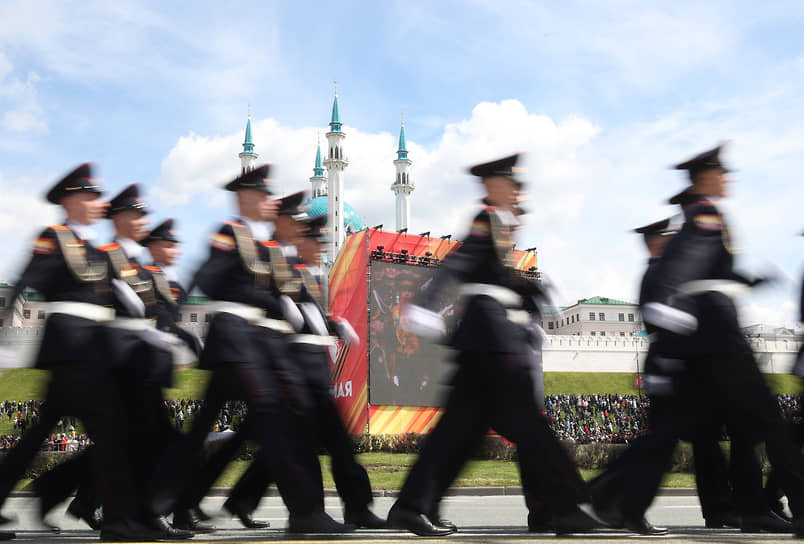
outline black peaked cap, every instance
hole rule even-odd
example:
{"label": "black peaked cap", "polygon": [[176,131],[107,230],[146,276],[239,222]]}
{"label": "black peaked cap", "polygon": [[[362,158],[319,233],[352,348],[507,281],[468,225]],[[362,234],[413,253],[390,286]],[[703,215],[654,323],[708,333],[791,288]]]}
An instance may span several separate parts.
{"label": "black peaked cap", "polygon": [[46,196],[47,201],[55,204],[59,204],[61,198],[79,192],[91,192],[101,194],[100,180],[93,178],[92,173],[93,168],[92,163],[87,162],[80,165],[67,174],[50,189]]}
{"label": "black peaked cap", "polygon": [[154,242],[162,241],[166,241],[178,243],[180,242],[174,230],[174,219],[171,218],[164,221],[151,230],[149,234],[144,239],[139,242],[141,245],[146,246]]}
{"label": "black peaked cap", "polygon": [[110,201],[108,210],[106,215],[110,218],[119,213],[130,210],[142,212],[144,215],[150,212],[145,200],[141,197],[138,183],[132,183],[124,189]]}
{"label": "black peaked cap", "polygon": [[720,159],[720,155],[723,145],[719,146],[699,154],[688,160],[674,166],[674,169],[681,170],[686,170],[691,173],[695,173],[714,168],[718,169],[722,169],[729,173],[729,170]]}
{"label": "black peaked cap", "polygon": [[495,176],[503,176],[508,177],[518,183],[520,187],[524,184],[523,180],[517,178],[517,174],[521,174],[525,170],[515,167],[521,155],[520,152],[512,155],[496,160],[476,165],[469,168],[469,173],[482,179]]}
{"label": "black peaked cap", "polygon": [[274,182],[270,177],[270,173],[271,165],[265,164],[242,174],[224,186],[225,190],[236,191],[249,189],[261,191],[270,194],[274,194],[273,187]]}
{"label": "black peaked cap", "polygon": [[307,191],[300,191],[284,197],[278,200],[279,204],[278,215],[296,215],[303,211],[299,208],[303,202],[308,199],[308,195]]}

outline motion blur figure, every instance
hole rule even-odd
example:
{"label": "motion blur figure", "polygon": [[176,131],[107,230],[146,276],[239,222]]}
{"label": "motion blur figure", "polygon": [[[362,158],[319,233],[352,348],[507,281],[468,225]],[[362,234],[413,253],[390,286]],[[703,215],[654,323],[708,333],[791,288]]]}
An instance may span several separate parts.
{"label": "motion blur figure", "polygon": [[7,455],[0,467],[0,496],[6,497],[58,419],[64,415],[74,415],[82,419],[95,445],[98,460],[93,465],[96,481],[104,483],[101,489],[105,518],[100,532],[103,540],[134,540],[172,538],[171,534],[140,524],[136,501],[136,491],[126,451],[127,441],[119,420],[124,417],[125,409],[117,393],[112,373],[119,362],[117,340],[108,327],[115,317],[113,306],[122,297],[128,300],[137,296],[124,286],[112,289],[113,275],[105,255],[92,245],[95,235],[92,225],[104,216],[108,204],[100,200],[101,191],[90,164],[83,164],[68,174],[51,189],[47,196],[49,202],[62,206],[66,215],[65,223],[46,228],[35,242],[31,260],[16,285],[11,304],[29,286],[39,291],[50,304],[42,342],[35,365],[52,373],[41,421],[30,429],[18,446]]}
{"label": "motion blur figure", "polygon": [[535,396],[528,327],[530,320],[528,306],[544,291],[538,282],[524,278],[512,267],[513,233],[518,223],[514,215],[523,183],[517,178],[516,164],[520,155],[515,155],[473,167],[469,171],[482,181],[486,194],[481,211],[477,213],[461,246],[442,263],[428,289],[419,294],[404,310],[402,325],[415,334],[437,337],[445,334],[443,319],[429,306],[447,286],[458,283],[466,306],[457,329],[450,339],[450,345],[458,350],[456,371],[441,416],[388,515],[389,526],[408,530],[422,536],[441,536],[456,531],[455,525],[439,518],[437,508],[444,485],[438,475],[458,473],[454,463],[463,464],[466,454],[491,427],[518,446],[521,467],[528,465],[533,472],[522,470],[530,485],[548,488],[551,497],[552,527],[558,534],[590,531],[602,526],[578,506],[590,502],[586,485],[568,455],[552,432]]}
{"label": "motion blur figure", "polygon": [[192,470],[200,450],[218,412],[226,400],[246,399],[256,439],[262,450],[258,460],[265,463],[277,482],[280,493],[290,512],[290,519],[306,532],[341,532],[346,528],[324,513],[322,484],[297,461],[294,437],[289,427],[290,396],[298,395],[298,389],[286,381],[280,385],[278,375],[292,375],[292,368],[288,359],[286,335],[294,331],[286,319],[288,306],[275,282],[272,264],[263,259],[262,245],[269,239],[266,221],[275,218],[277,204],[268,197],[274,192],[268,164],[242,174],[224,187],[236,195],[239,217],[224,223],[210,239],[210,256],[195,275],[195,282],[202,291],[216,301],[216,313],[212,320],[200,360],[200,368],[212,371],[202,410],[196,416],[189,434],[183,437],[182,444],[164,459],[153,480],[152,509],[159,514],[193,505],[184,494],[193,477]]}
{"label": "motion blur figure", "polygon": [[[675,168],[689,172],[691,185],[671,199],[671,203],[681,204],[685,221],[679,233],[668,243],[656,269],[655,288],[649,301],[641,306],[644,320],[657,329],[659,351],[663,357],[684,361],[689,382],[707,390],[722,411],[714,416],[722,419],[732,440],[753,444],[764,442],[771,464],[779,471],[794,514],[793,531],[800,536],[804,533],[804,458],[794,444],[772,396],[758,368],[751,349],[738,324],[736,309],[731,297],[765,282],[765,278],[749,278],[735,271],[731,240],[725,218],[712,200],[726,196],[728,170],[720,160],[720,146],[679,164]],[[756,530],[768,530],[759,525]]]}

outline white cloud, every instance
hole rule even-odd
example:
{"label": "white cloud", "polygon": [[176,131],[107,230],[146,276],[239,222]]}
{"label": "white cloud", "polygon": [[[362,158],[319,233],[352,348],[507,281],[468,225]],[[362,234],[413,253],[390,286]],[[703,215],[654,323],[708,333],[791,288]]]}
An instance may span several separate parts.
{"label": "white cloud", "polygon": [[29,257],[32,240],[41,229],[48,225],[60,220],[56,207],[46,202],[42,196],[53,179],[43,177],[37,178],[24,177],[13,179],[5,179],[0,172],[0,192],[3,196],[0,200],[0,233],[4,233],[4,242],[0,247],[0,281],[14,281]]}
{"label": "white cloud", "polygon": [[[441,137],[431,146],[421,146],[407,130],[409,156],[413,162],[412,180],[417,187],[412,197],[411,233],[430,231],[434,237],[449,232],[460,238],[481,193],[479,183],[465,172],[466,166],[518,150],[526,152],[530,196],[527,206],[531,211],[519,235],[520,247],[538,247],[540,268],[551,276],[559,288],[556,303],[567,304],[596,294],[635,302],[646,256],[641,240],[629,232],[634,227],[677,212],[660,202],[686,183],[681,175],[664,166],[708,145],[722,128],[696,121],[696,112],[736,107],[707,105],[671,113],[650,123],[620,127],[604,134],[599,126],[577,115],[557,121],[546,115],[531,113],[516,99],[496,103],[479,103],[466,119],[444,125]],[[230,213],[221,186],[237,174],[243,131],[214,138],[193,134],[181,138],[163,161],[162,176],[150,193],[163,205],[174,206],[192,199],[205,210],[193,207],[192,215],[220,219]],[[384,224],[387,231],[394,227],[394,197],[389,188],[393,180],[397,134],[365,132],[347,125],[345,148],[350,164],[346,171],[346,200],[363,215],[367,225]],[[253,121],[254,141],[262,159],[276,164],[276,176],[283,194],[308,188],[315,152],[315,134],[323,128],[285,126],[273,119]],[[768,219],[785,195],[770,195],[768,199],[752,201],[750,211],[735,209],[750,231],[782,228]],[[789,318],[789,307],[778,301],[779,293],[768,299],[749,299],[745,318],[774,323]],[[673,125],[689,127],[675,140],[662,127]],[[696,130],[703,137],[690,144]],[[784,160],[796,160],[791,153]]]}
{"label": "white cloud", "polygon": [[[408,133],[409,157],[414,161],[412,177],[417,188],[413,195],[411,231],[460,232],[465,228],[463,220],[466,212],[452,211],[469,209],[480,195],[479,186],[465,171],[466,166],[518,150],[528,152],[527,165],[532,166],[528,175],[536,194],[546,186],[551,195],[546,208],[539,203],[540,220],[561,223],[577,216],[584,201],[580,189],[585,175],[575,152],[595,137],[601,129],[580,117],[570,117],[557,123],[547,116],[529,113],[516,99],[497,103],[480,103],[468,119],[446,125],[439,141],[430,149],[416,144],[414,135]],[[203,194],[202,201],[209,203],[225,181],[234,177],[238,171],[237,153],[241,148],[243,133],[212,138],[193,134],[181,138],[163,161],[160,179],[150,193],[166,205],[180,204]],[[394,197],[390,190],[394,175],[394,161],[398,135],[384,132],[368,133],[347,125],[343,128],[347,135],[345,148],[350,164],[346,171],[346,198],[365,218],[368,224],[383,223],[391,229],[394,215]],[[276,164],[276,176],[282,192],[308,189],[315,153],[315,134],[325,129],[317,127],[287,127],[273,119],[252,122],[254,139],[260,159]],[[449,210],[444,209],[444,202],[450,202]],[[326,140],[321,144],[326,155]]]}
{"label": "white cloud", "polygon": [[21,133],[28,132],[47,132],[48,126],[38,96],[36,85],[40,79],[36,73],[30,72],[22,79],[14,74],[13,65],[4,53],[0,49],[0,112],[2,112],[2,123],[0,127],[3,132]]}

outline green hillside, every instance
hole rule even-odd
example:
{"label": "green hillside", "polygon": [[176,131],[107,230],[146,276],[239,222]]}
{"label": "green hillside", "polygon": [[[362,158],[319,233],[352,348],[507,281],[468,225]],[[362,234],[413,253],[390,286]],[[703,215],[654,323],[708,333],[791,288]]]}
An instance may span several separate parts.
{"label": "green hillside", "polygon": [[[598,394],[605,393],[638,394],[633,373],[593,373],[571,372],[547,372],[545,376],[545,386],[546,394]],[[44,398],[47,376],[45,371],[33,369],[7,369],[0,372],[0,400],[27,400]],[[186,369],[175,372],[175,388],[166,389],[164,396],[169,399],[202,399],[209,376],[208,372],[195,369]],[[799,393],[803,386],[797,376],[775,374],[766,376],[769,385],[775,393]]]}

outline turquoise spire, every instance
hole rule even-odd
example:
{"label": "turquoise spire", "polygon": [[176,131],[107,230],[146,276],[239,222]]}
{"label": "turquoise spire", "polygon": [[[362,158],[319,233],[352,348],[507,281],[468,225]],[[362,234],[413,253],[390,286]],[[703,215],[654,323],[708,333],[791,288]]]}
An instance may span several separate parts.
{"label": "turquoise spire", "polygon": [[317,178],[324,178],[324,169],[322,163],[320,144],[319,144],[317,149],[316,160],[315,158],[314,177]]}
{"label": "turquoise spire", "polygon": [[248,119],[245,132],[245,140],[243,144],[243,153],[254,154],[254,144],[252,138],[251,122],[250,105],[249,110]]}
{"label": "turquoise spire", "polygon": [[339,114],[338,98],[337,87],[337,82],[335,82],[335,93],[330,124],[330,132],[341,132],[341,125]]}
{"label": "turquoise spire", "polygon": [[406,141],[405,133],[404,116],[402,118],[400,133],[399,138],[399,142],[397,154],[397,160],[407,160],[407,156]]}

